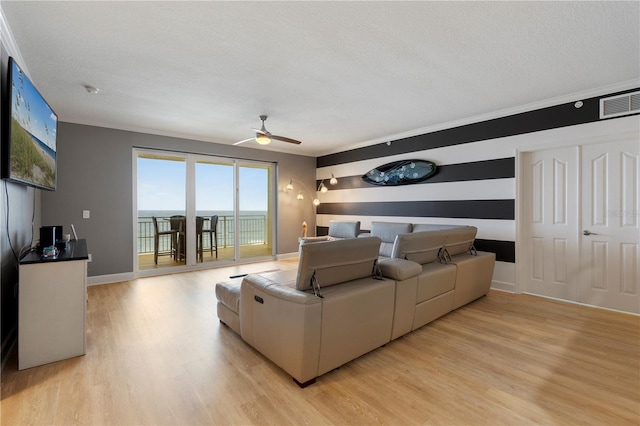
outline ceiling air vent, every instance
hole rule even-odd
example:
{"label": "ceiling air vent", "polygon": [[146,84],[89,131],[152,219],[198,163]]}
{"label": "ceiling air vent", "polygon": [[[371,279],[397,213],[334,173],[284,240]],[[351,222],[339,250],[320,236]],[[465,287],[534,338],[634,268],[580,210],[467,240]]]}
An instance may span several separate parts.
{"label": "ceiling air vent", "polygon": [[628,115],[636,113],[640,113],[640,91],[636,92],[600,99],[600,119]]}

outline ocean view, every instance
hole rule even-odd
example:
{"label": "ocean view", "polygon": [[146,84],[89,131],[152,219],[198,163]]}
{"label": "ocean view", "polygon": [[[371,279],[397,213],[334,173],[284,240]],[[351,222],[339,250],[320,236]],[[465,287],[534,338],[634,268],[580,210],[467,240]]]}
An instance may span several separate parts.
{"label": "ocean view", "polygon": [[[174,215],[184,215],[184,211],[174,210],[138,210],[137,241],[138,253],[148,253],[153,252],[153,239],[154,233],[152,217],[163,218],[157,222],[161,231],[169,229],[170,224],[166,219]],[[241,212],[239,228],[241,245],[256,244],[264,244],[267,239],[267,211],[247,211]],[[235,240],[233,211],[205,211],[198,211],[197,215],[205,218],[204,229],[209,228],[209,218],[214,215],[218,215],[217,233],[219,246],[226,247],[233,246]],[[203,242],[205,248],[210,247],[211,241],[208,240],[208,234],[206,235]]]}
{"label": "ocean view", "polygon": [[[184,210],[138,210],[138,218],[146,217],[151,218],[152,216],[161,217],[169,217],[173,215],[183,215],[185,214]],[[204,210],[202,211],[197,211],[197,215],[200,216],[209,217],[213,215],[218,215],[219,217],[226,216],[233,218],[233,211],[229,210],[221,210],[217,211],[213,210]],[[242,216],[248,215],[251,216],[266,216],[268,212],[264,211],[243,211],[239,213]]]}

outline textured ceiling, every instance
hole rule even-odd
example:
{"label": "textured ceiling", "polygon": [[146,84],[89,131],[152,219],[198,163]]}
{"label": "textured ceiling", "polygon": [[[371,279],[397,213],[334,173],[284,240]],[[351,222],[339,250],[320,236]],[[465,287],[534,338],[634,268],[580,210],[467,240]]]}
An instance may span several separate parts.
{"label": "textured ceiling", "polygon": [[[17,2],[2,0],[1,7],[21,55],[24,68],[62,121],[130,130],[229,144],[252,136],[251,128],[260,126],[258,115],[268,114],[267,127],[272,133],[302,140],[302,146],[275,142],[263,148],[252,142],[244,146],[317,156],[365,145],[437,126],[589,91],[633,87],[640,81],[640,2],[227,2],[105,1]],[[84,84],[101,89],[97,96],[87,93]]]}

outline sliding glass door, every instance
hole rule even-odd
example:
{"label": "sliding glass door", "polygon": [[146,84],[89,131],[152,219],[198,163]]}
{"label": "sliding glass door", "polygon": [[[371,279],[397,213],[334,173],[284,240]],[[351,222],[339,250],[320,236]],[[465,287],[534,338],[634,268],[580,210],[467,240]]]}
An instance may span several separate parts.
{"label": "sliding glass door", "polygon": [[273,167],[269,165],[257,164],[240,164],[238,168],[239,176],[239,212],[240,258],[245,259],[272,255],[273,248],[272,239],[272,228],[271,223],[273,219],[271,206],[273,202],[273,184]]}
{"label": "sliding glass door", "polygon": [[140,154],[137,159],[137,203],[136,230],[135,234],[138,265],[138,270],[165,268],[172,268],[185,265],[186,257],[186,251],[180,245],[185,230],[186,206],[186,177],[187,163],[184,157],[167,154],[149,154]]}
{"label": "sliding glass door", "polygon": [[268,163],[252,162],[209,156],[136,150],[134,154],[137,179],[134,186],[136,194],[136,254],[137,270],[142,271],[175,268],[191,269],[218,263],[229,263],[257,258],[267,258],[274,255],[275,165]]}
{"label": "sliding glass door", "polygon": [[[197,159],[195,165],[195,186],[196,224],[198,228],[196,235],[198,239],[196,262],[212,262],[224,260],[231,261],[236,259],[233,236],[235,202],[234,193],[234,176],[235,166],[233,161],[208,159]],[[203,226],[200,234],[200,222]]]}

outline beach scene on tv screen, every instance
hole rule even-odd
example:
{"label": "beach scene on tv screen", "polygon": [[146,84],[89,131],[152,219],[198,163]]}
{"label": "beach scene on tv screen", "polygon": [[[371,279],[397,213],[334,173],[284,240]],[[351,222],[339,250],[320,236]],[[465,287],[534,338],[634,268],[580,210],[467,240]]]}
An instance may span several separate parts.
{"label": "beach scene on tv screen", "polygon": [[13,61],[11,88],[11,104],[10,151],[11,161],[10,168],[11,178],[49,188],[56,188],[56,143],[57,117],[32,84]]}

